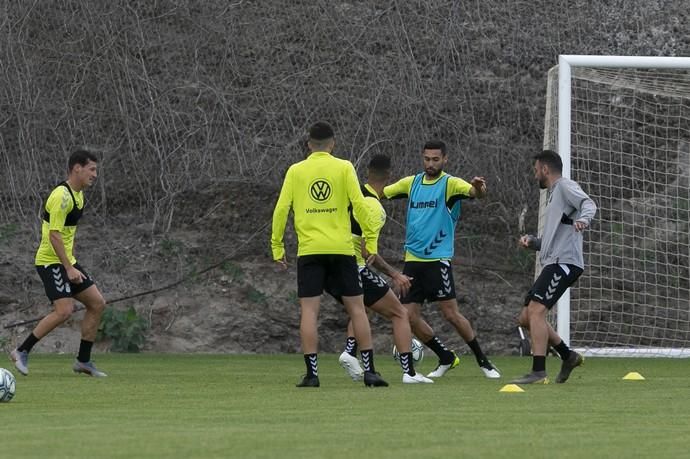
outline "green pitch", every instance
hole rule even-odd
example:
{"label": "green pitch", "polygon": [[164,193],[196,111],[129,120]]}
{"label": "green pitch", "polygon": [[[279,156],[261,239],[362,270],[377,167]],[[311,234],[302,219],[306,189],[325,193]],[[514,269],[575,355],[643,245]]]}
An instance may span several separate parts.
{"label": "green pitch", "polygon": [[[528,457],[684,457],[688,454],[687,419],[690,412],[689,365],[686,360],[646,359],[587,359],[565,385],[525,386],[525,393],[499,393],[499,389],[511,378],[527,372],[531,359],[514,357],[492,359],[505,375],[499,382],[485,379],[472,358],[464,357],[460,366],[432,385],[402,386],[399,368],[389,355],[378,355],[377,365],[392,387],[369,389],[348,379],[333,355],[320,355],[321,389],[298,389],[294,387],[304,369],[302,355],[255,356],[191,355],[132,355],[110,354],[97,356],[97,364],[111,376],[97,380],[71,373],[72,356],[31,355],[29,377],[21,377],[8,362],[0,364],[17,375],[17,394],[12,402],[0,405],[2,431],[1,457],[151,457],[324,458],[369,457],[373,458]],[[621,381],[628,371],[639,371],[646,381]],[[554,378],[561,361],[550,357],[546,367]],[[425,373],[434,368],[433,359],[427,358],[420,367]]]}

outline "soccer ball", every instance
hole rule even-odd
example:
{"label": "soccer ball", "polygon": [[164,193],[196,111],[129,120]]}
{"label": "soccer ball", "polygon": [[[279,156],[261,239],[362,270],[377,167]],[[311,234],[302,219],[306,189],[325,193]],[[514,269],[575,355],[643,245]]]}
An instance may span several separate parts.
{"label": "soccer ball", "polygon": [[[419,363],[423,360],[424,354],[424,345],[417,339],[413,337],[411,344],[411,349],[413,360],[415,365]],[[392,349],[393,358],[398,362],[400,358],[400,355],[395,345],[394,345]]]}
{"label": "soccer ball", "polygon": [[11,401],[14,396],[15,392],[16,384],[15,378],[11,372],[3,368],[0,368],[0,402],[7,402]]}

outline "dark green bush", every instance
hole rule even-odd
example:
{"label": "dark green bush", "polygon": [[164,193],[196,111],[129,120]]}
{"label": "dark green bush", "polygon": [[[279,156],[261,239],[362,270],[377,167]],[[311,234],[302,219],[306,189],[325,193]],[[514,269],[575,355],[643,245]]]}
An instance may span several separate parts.
{"label": "dark green bush", "polygon": [[140,351],[145,342],[145,333],[148,328],[148,322],[142,317],[138,315],[134,307],[130,306],[127,310],[120,310],[112,308],[107,308],[103,315],[99,328],[98,340],[111,339],[110,351],[119,352],[135,353]]}

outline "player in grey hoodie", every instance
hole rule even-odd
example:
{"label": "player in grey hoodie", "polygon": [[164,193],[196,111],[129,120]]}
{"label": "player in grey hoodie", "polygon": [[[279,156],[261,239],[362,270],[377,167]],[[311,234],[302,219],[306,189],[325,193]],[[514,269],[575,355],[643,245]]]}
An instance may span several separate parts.
{"label": "player in grey hoodie", "polygon": [[548,383],[545,362],[546,353],[549,344],[555,348],[562,360],[562,366],[555,383],[565,383],[573,369],[582,364],[584,360],[583,356],[569,348],[546,320],[547,312],[554,306],[565,291],[577,280],[584,270],[583,249],[583,232],[590,224],[595,215],[597,208],[593,201],[576,182],[562,176],[562,160],[558,154],[550,150],[546,150],[534,157],[535,178],[542,189],[548,189],[548,195],[544,218],[545,223],[542,236],[524,235],[518,240],[521,247],[538,251],[542,271],[525,298],[525,302],[519,318],[520,325],[530,330],[533,358],[532,371],[524,376],[511,381],[516,384]]}

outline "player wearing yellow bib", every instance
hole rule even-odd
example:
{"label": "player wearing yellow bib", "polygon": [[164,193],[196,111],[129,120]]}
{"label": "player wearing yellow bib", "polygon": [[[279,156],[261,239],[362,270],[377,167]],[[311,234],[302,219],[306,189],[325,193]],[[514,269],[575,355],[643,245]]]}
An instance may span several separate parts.
{"label": "player wearing yellow bib", "polygon": [[[327,123],[317,123],[310,128],[308,146],[311,153],[306,159],[291,166],[287,172],[274,210],[271,241],[273,257],[284,270],[287,266],[283,238],[289,211],[293,212],[295,230],[298,237],[298,255],[297,268],[298,294],[301,310],[300,330],[301,342],[307,373],[296,387],[319,387],[317,350],[318,346],[318,314],[320,306],[320,297],[327,285],[333,286],[342,296],[343,303],[353,323],[355,335],[362,348],[361,355],[364,366],[364,383],[368,386],[385,386],[389,385],[375,372],[370,326],[363,303],[361,282],[352,244],[348,209],[350,205],[358,212],[366,213],[364,200],[353,165],[348,161],[331,156],[335,143],[333,129]],[[373,255],[377,252],[375,234],[365,225],[363,232],[367,251]]]}
{"label": "player wearing yellow bib", "polygon": [[483,177],[474,177],[470,183],[442,172],[448,160],[445,143],[438,141],[430,141],[425,144],[422,152],[424,172],[405,178],[383,189],[387,199],[408,198],[405,249],[405,262],[403,273],[412,279],[411,289],[400,301],[408,308],[413,333],[438,355],[439,363],[436,369],[426,376],[433,378],[442,376],[449,370],[457,366],[459,362],[457,355],[448,349],[438,340],[429,324],[422,319],[420,307],[425,301],[438,302],[443,316],[456,330],[474,353],[478,364],[487,378],[499,378],[500,374],[482,351],[469,321],[460,313],[456,298],[451,262],[454,252],[454,232],[460,213],[461,200],[468,198],[482,198],[486,196],[486,185]]}
{"label": "player wearing yellow bib", "polygon": [[83,189],[92,186],[97,176],[97,158],[91,152],[77,149],[70,157],[68,162],[69,174],[68,179],[57,186],[51,193],[44,206],[41,241],[35,257],[36,269],[44,285],[45,291],[55,310],[45,316],[20,346],[11,352],[10,357],[18,371],[24,375],[28,375],[28,354],[37,342],[70,317],[74,309],[74,298],[85,305],[86,311],[81,325],[81,341],[78,355],[73,367],[74,373],[82,373],[96,377],[106,377],[105,373],[97,369],[91,360],[91,351],[105,306],[105,300],[89,275],[77,262],[73,252],[77,223],[81,217],[84,207]]}
{"label": "player wearing yellow bib", "polygon": [[[366,213],[350,211],[350,219],[353,244],[362,283],[364,305],[391,321],[395,344],[400,354],[400,363],[403,373],[402,382],[406,384],[433,383],[433,381],[416,372],[414,366],[411,349],[412,333],[407,312],[384,279],[367,266],[367,260],[363,257],[364,243],[362,236],[362,226],[368,226],[374,233],[378,240],[379,233],[386,221],[386,213],[378,198],[390,176],[390,159],[383,155],[375,155],[368,164],[368,183],[361,187],[366,207]],[[348,336],[345,351],[339,356],[339,363],[348,373],[353,380],[361,379],[363,371],[356,357],[356,342],[351,321],[348,325]],[[409,288],[410,282],[408,278],[393,268],[379,255],[373,255],[370,261],[377,268],[392,278],[395,286],[404,292]],[[342,302],[340,294],[335,287],[327,286],[326,290],[335,298]]]}

